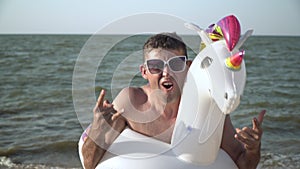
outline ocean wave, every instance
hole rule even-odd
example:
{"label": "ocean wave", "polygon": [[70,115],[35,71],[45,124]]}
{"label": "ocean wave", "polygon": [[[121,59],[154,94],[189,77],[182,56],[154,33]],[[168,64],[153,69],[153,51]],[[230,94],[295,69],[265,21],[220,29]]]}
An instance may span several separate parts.
{"label": "ocean wave", "polygon": [[13,168],[11,169],[18,168],[46,168],[44,169],[53,168],[80,168],[81,166],[78,154],[77,148],[78,142],[76,141],[63,141],[49,144],[45,146],[38,147],[32,148],[34,147],[21,147],[17,146],[6,150],[0,150],[0,168]]}
{"label": "ocean wave", "polygon": [[15,146],[11,148],[5,149],[0,149],[0,156],[9,156],[17,154],[25,154],[36,153],[41,152],[51,154],[49,153],[65,152],[63,153],[75,152],[75,151],[77,148],[77,141],[60,141],[62,142],[58,142],[50,143],[46,145],[43,144],[43,146],[37,147],[19,146]]}
{"label": "ocean wave", "polygon": [[67,167],[53,166],[41,164],[19,164],[12,162],[13,161],[9,158],[4,156],[0,156],[0,169],[81,169],[81,167]]}
{"label": "ocean wave", "polygon": [[[279,154],[269,153],[265,153],[267,154],[262,154],[261,160],[259,165],[261,168],[268,169],[274,169],[272,168],[281,169],[290,169],[299,168],[300,166],[300,154],[290,155]],[[65,166],[55,165],[55,163],[51,164],[47,164],[29,163],[30,164],[24,163],[18,163],[14,162],[11,158],[4,156],[0,156],[0,169],[4,168],[7,169],[79,169],[82,167],[80,166]]]}
{"label": "ocean wave", "polygon": [[260,165],[261,163],[261,168],[268,169],[274,169],[272,168],[281,169],[291,169],[300,168],[300,154],[294,154],[288,155],[271,153],[267,153],[262,155]]}

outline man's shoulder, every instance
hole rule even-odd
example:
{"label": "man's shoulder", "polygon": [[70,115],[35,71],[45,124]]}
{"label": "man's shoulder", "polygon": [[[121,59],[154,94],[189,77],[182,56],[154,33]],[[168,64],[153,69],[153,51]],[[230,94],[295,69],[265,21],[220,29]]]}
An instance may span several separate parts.
{"label": "man's shoulder", "polygon": [[146,93],[144,91],[143,87],[126,87],[121,90],[115,99],[115,101],[125,103],[129,101],[132,103],[134,103],[138,104],[140,100],[145,100],[147,97]]}
{"label": "man's shoulder", "polygon": [[113,103],[116,110],[123,109],[125,109],[125,111],[133,111],[132,107],[138,107],[145,103],[147,100],[147,96],[145,93],[143,88],[139,87],[127,87],[123,89],[122,89],[114,100]]}
{"label": "man's shoulder", "polygon": [[145,94],[145,93],[142,87],[125,87],[127,88],[123,88],[120,92],[119,95],[125,95],[135,97],[139,95],[141,95]]}

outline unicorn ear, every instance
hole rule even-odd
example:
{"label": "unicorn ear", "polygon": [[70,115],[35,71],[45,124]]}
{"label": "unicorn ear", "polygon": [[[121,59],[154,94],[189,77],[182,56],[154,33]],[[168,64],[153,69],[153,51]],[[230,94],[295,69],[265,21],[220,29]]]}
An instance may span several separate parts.
{"label": "unicorn ear", "polygon": [[206,31],[201,28],[198,26],[192,23],[186,23],[183,25],[189,29],[193,30],[197,32],[201,38],[202,41],[205,45],[206,46],[210,45],[213,41],[211,40],[209,36],[206,32]]}
{"label": "unicorn ear", "polygon": [[199,32],[202,30],[198,25],[191,23],[185,23],[184,26],[189,29]]}
{"label": "unicorn ear", "polygon": [[239,49],[244,43],[252,34],[253,33],[253,29],[250,29],[252,30],[248,30],[243,36],[242,35],[235,47],[235,49]]}

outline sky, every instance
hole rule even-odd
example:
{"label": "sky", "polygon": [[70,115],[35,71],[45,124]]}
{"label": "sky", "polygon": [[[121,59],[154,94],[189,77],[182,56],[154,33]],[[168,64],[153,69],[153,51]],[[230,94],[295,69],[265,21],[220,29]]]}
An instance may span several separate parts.
{"label": "sky", "polygon": [[[242,31],[246,31],[246,29],[254,29],[254,35],[300,36],[300,0],[204,0],[150,0],[146,1],[138,0],[0,0],[0,34],[92,34],[108,26],[113,23],[135,15],[151,14],[156,13],[164,15],[169,15],[180,19],[186,22],[192,22],[204,28],[211,24],[216,22],[225,16],[233,14],[238,18],[241,24]],[[161,17],[155,17],[153,18],[147,18],[142,21],[136,22],[128,26],[129,24],[123,28],[119,28],[120,33],[126,33],[127,29],[143,25],[157,27],[164,24],[168,19],[159,21]],[[157,22],[152,22],[154,18]]]}

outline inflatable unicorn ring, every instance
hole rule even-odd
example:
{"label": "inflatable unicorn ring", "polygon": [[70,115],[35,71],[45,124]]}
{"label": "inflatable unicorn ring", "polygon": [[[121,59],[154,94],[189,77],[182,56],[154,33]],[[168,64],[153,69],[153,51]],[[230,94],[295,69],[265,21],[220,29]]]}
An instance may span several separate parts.
{"label": "inflatable unicorn ring", "polygon": [[[226,114],[233,112],[240,103],[240,98],[244,89],[246,78],[246,70],[243,58],[245,52],[238,50],[252,33],[252,29],[248,31],[240,38],[240,26],[239,22],[235,16],[231,15],[222,19],[205,30],[198,27],[197,25],[189,23],[185,25],[188,28],[196,31],[200,36],[202,40],[202,49],[193,61],[189,69],[183,89],[177,118],[172,137],[171,145],[135,132],[130,129],[126,128],[119,136],[109,148],[96,168],[103,169],[151,169],[155,168],[190,169],[210,169],[215,168],[232,169],[237,167],[227,153],[220,148],[222,137],[224,123]],[[85,131],[79,141],[79,154],[83,165],[83,160],[81,150],[85,137],[87,137],[87,131]]]}

